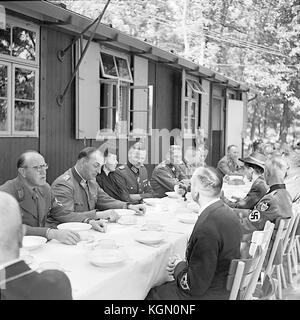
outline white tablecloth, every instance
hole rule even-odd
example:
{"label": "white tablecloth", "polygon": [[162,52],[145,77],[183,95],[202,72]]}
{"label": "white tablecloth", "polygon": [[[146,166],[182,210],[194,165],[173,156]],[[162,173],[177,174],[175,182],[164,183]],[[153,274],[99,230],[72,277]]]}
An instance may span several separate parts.
{"label": "white tablecloth", "polygon": [[[30,252],[34,259],[31,268],[38,267],[41,262],[52,261],[58,262],[68,276],[71,282],[74,299],[98,299],[109,300],[128,299],[132,300],[137,299],[144,299],[151,287],[155,286],[172,279],[168,275],[165,269],[170,255],[177,253],[184,257],[187,242],[193,228],[193,224],[186,224],[178,221],[178,214],[187,213],[186,203],[180,200],[164,198],[162,200],[163,205],[167,211],[157,207],[147,206],[147,210],[145,216],[137,216],[137,225],[130,226],[113,223],[108,224],[108,228],[107,233],[100,233],[93,230],[87,231],[97,239],[114,239],[119,246],[125,251],[128,256],[127,260],[121,264],[111,267],[97,267],[92,265],[87,258],[88,249],[80,242],[76,246],[62,244],[54,240],[48,242],[42,247]],[[142,225],[149,220],[156,220],[164,225],[165,238],[163,242],[156,247],[145,245],[134,240],[135,233],[139,231]]]}

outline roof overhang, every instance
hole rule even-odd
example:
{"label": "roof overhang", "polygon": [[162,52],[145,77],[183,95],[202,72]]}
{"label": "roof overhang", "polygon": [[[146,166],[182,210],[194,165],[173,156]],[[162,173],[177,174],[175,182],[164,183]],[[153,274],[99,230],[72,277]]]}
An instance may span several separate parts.
{"label": "roof overhang", "polygon": [[[210,80],[223,86],[232,88],[236,90],[247,92],[249,89],[247,85],[224,76],[210,69],[195,63],[177,55],[130,36],[116,29],[100,23],[92,40],[104,44],[109,47],[114,48],[150,59],[160,63],[166,64],[173,68],[180,70],[185,69],[187,73],[190,73],[201,78]],[[41,0],[43,1],[1,1],[0,3],[5,6],[8,14],[13,14],[25,18],[30,18],[35,22],[43,26],[58,29],[75,36],[81,33],[93,20],[89,18],[50,2]],[[92,31],[87,31],[86,38],[90,35]]]}

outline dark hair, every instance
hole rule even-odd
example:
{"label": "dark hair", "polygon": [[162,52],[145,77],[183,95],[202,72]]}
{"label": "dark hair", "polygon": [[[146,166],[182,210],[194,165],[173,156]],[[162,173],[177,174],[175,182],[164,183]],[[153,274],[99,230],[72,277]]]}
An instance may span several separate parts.
{"label": "dark hair", "polygon": [[40,154],[35,150],[26,150],[25,152],[20,155],[17,161],[17,169],[20,168],[24,166],[24,163],[26,159],[26,155],[29,153],[35,153]]}
{"label": "dark hair", "polygon": [[230,151],[232,147],[236,147],[237,149],[237,146],[233,144],[231,146],[230,144],[227,148],[227,152],[229,152]]}
{"label": "dark hair", "polygon": [[116,148],[112,147],[107,147],[104,151],[103,155],[105,156],[103,157],[106,157],[110,154],[116,155],[117,153],[117,152]]}
{"label": "dark hair", "polygon": [[97,148],[93,147],[87,147],[83,149],[79,152],[78,156],[78,160],[79,160],[83,158],[88,158],[90,155],[91,154],[98,150]]}

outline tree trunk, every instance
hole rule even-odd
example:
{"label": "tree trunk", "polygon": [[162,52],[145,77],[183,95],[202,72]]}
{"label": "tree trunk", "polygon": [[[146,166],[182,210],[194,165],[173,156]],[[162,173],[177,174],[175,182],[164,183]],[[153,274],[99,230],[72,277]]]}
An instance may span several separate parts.
{"label": "tree trunk", "polygon": [[251,123],[250,140],[252,141],[254,140],[254,136],[256,127],[256,120],[258,107],[258,103],[256,102],[254,102],[253,105],[254,106],[253,109],[254,109]]}
{"label": "tree trunk", "polygon": [[290,124],[289,121],[289,107],[287,102],[284,102],[283,105],[283,110],[282,119],[280,127],[280,134],[279,139],[282,143],[286,143],[287,141],[287,135]]}

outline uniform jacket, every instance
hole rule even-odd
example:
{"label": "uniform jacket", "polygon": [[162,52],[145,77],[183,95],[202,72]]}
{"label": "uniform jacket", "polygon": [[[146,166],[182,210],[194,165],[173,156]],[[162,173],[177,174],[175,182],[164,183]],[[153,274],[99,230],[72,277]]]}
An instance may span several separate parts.
{"label": "uniform jacket", "polygon": [[174,191],[174,186],[180,182],[182,180],[187,179],[186,175],[183,173],[179,166],[174,165],[166,163],[164,160],[163,162],[157,165],[153,171],[152,176],[150,181],[151,185],[151,186],[156,197],[164,197],[166,192],[170,191]]}
{"label": "uniform jacket", "polygon": [[233,160],[228,158],[226,154],[223,158],[222,157],[218,163],[217,167],[223,174],[224,175],[229,174],[240,173],[244,173],[244,166],[242,162],[238,160],[236,162]]}
{"label": "uniform jacket", "polygon": [[95,218],[96,210],[117,209],[128,207],[126,203],[112,198],[103,191],[95,180],[90,180],[85,183],[73,167],[60,176],[52,183],[51,188],[54,197],[56,198],[60,205],[52,209],[49,219],[48,219],[50,223],[57,223],[75,221],[80,222],[87,218]]}
{"label": "uniform jacket", "polygon": [[15,280],[8,281],[4,284],[0,285],[0,300],[72,300],[72,291],[70,281],[66,274],[57,270],[49,270],[39,273],[35,271],[22,276],[20,275],[31,271],[30,267],[22,260],[9,266],[4,269],[0,270],[0,282],[16,276],[21,276]]}
{"label": "uniform jacket", "polygon": [[271,221],[269,222],[275,223],[276,219],[281,217],[284,218],[288,218],[292,217],[292,200],[290,195],[286,189],[284,184],[276,184],[271,186],[269,190],[266,194],[255,206],[253,210],[249,210],[241,211],[237,210],[240,216],[244,234],[251,233],[256,230],[263,230],[265,225],[266,221]]}
{"label": "uniform jacket", "polygon": [[226,204],[233,208],[251,209],[255,208],[254,207],[258,202],[266,193],[268,189],[268,187],[263,177],[264,176],[259,176],[253,183],[250,189],[245,198],[241,199],[236,202],[231,201],[226,198],[223,199]]}
{"label": "uniform jacket", "polygon": [[207,207],[200,215],[194,227],[187,246],[186,255],[186,261],[179,262],[176,267],[174,273],[175,280],[154,288],[150,293],[148,298],[153,299],[191,299],[208,300],[228,299],[229,293],[226,289],[227,276],[230,264],[232,259],[236,259],[240,257],[240,246],[242,235],[239,222],[236,216],[232,210],[220,200]]}
{"label": "uniform jacket", "polygon": [[[18,176],[14,179],[8,181],[0,187],[0,191],[4,191],[12,195],[18,202],[21,210],[22,216],[22,223],[28,226],[27,231],[27,235],[36,235],[45,236],[47,228],[46,227],[46,219],[50,212],[52,206],[55,206],[55,199],[51,195],[51,190],[49,184],[44,185],[36,188],[37,192],[35,193],[27,187],[24,183],[22,178]],[[29,227],[42,227],[37,229],[35,228],[33,229]]]}
{"label": "uniform jacket", "polygon": [[143,198],[148,198],[153,197],[153,191],[149,183],[147,169],[143,166],[137,168],[130,163],[126,165],[122,165],[117,168],[115,172],[115,177],[117,182],[127,195],[126,194],[126,198],[130,199],[130,194],[139,194],[143,200]]}
{"label": "uniform jacket", "polygon": [[117,181],[115,175],[115,171],[111,172],[107,175],[104,171],[102,166],[101,172],[97,175],[96,180],[100,187],[111,197],[118,200],[127,202],[131,202],[131,201],[128,194],[121,186]]}

